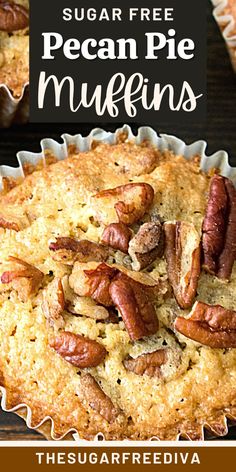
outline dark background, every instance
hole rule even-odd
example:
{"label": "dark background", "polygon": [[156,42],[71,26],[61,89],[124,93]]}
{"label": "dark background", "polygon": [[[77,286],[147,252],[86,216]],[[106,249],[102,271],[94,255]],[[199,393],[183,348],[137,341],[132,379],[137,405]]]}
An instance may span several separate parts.
{"label": "dark background", "polygon": [[[196,95],[203,94],[197,101],[196,109],[189,114],[181,109],[177,112],[170,111],[168,96],[165,94],[159,111],[144,109],[139,101],[134,104],[137,109],[136,121],[154,124],[158,116],[163,120],[174,123],[199,120],[205,119],[205,112],[206,98],[205,91],[206,45],[206,24],[205,5],[207,0],[190,1],[186,0],[168,0],[168,8],[174,8],[173,21],[169,22],[161,21],[141,21],[138,17],[130,22],[127,13],[128,8],[137,7],[141,2],[134,0],[104,0],[100,3],[93,0],[78,1],[74,0],[57,0],[57,10],[49,0],[31,0],[30,69],[31,86],[30,107],[32,121],[56,123],[63,121],[81,122],[85,121],[94,122],[109,121],[113,123],[120,121],[134,122],[134,118],[128,116],[122,101],[117,104],[119,111],[119,118],[112,118],[107,111],[102,116],[98,116],[94,106],[87,108],[83,107],[74,113],[70,111],[68,96],[69,90],[68,85],[63,86],[61,104],[59,108],[55,108],[55,94],[53,85],[48,85],[43,109],[38,109],[38,87],[39,75],[41,71],[46,71],[46,76],[55,75],[60,82],[65,76],[73,77],[75,84],[75,107],[80,101],[80,88],[82,83],[88,83],[89,97],[91,97],[96,85],[102,84],[104,100],[107,86],[113,74],[119,72],[124,74],[127,81],[130,76],[138,72],[145,78],[149,79],[149,102],[152,98],[152,92],[155,83],[160,83],[162,88],[167,84],[171,84],[175,91],[175,105],[178,103],[184,80],[188,82]],[[98,41],[105,37],[115,40],[121,38],[132,38],[136,40],[138,58],[134,60],[102,60],[98,58],[93,60],[87,60],[81,55],[79,59],[69,60],[65,58],[62,48],[52,53],[54,60],[42,60],[43,48],[42,32],[56,32],[63,36],[64,41],[71,38],[76,38],[82,41],[89,38],[94,38]],[[194,58],[190,60],[184,60],[180,58],[173,60],[165,59],[168,53],[166,47],[158,53],[158,60],[145,60],[146,50],[146,40],[145,33],[160,32],[168,36],[168,29],[174,29],[176,33],[175,38],[177,43],[184,38],[189,38],[193,40],[195,45]],[[65,5],[70,8],[81,6],[89,9],[95,5],[109,9],[118,6],[123,10],[122,22],[88,21],[85,17],[84,21],[63,21],[62,12]],[[150,9],[156,7],[163,8],[167,6],[166,0],[152,0],[145,0],[142,5]],[[114,98],[120,98],[123,94],[124,90]],[[132,89],[138,86],[137,78]],[[189,98],[186,93],[185,99]]]}
{"label": "dark background", "polygon": [[[222,37],[211,14],[212,8],[208,2],[208,102],[207,121],[194,124],[181,124],[174,126],[167,123],[158,123],[153,127],[159,132],[174,134],[189,143],[199,139],[205,139],[208,143],[208,154],[212,153],[220,149],[228,150],[230,157],[230,164],[236,166],[236,75],[233,73]],[[72,134],[81,133],[86,135],[96,124],[70,124],[29,124],[22,127],[14,127],[10,129],[0,130],[0,164],[17,165],[15,155],[18,150],[40,151],[40,140],[45,137],[52,137],[60,142],[60,135],[65,132]],[[0,412],[0,440],[42,439],[38,434],[27,429],[23,421],[14,415]],[[105,123],[99,125],[111,131],[121,124],[113,125]],[[236,439],[236,428],[232,428],[226,439]],[[132,129],[137,130],[139,123],[134,123]],[[199,25],[199,35],[201,30],[201,25]]]}

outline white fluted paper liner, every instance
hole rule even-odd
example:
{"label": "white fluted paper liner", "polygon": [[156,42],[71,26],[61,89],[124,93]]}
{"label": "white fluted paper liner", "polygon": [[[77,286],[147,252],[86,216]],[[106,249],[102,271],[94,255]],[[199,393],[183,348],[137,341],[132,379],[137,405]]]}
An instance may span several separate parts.
{"label": "white fluted paper liner", "polygon": [[[133,141],[137,144],[141,144],[145,140],[150,142],[161,151],[168,150],[172,151],[177,155],[183,155],[187,160],[196,155],[200,156],[200,166],[203,171],[207,171],[212,168],[216,168],[220,170],[220,174],[231,179],[236,187],[236,168],[232,168],[229,164],[227,152],[221,150],[210,156],[206,155],[207,145],[206,141],[198,141],[191,144],[187,145],[180,139],[174,136],[164,134],[158,135],[151,127],[143,127],[139,128],[137,135],[134,135],[129,125],[124,126],[112,133],[96,127],[86,138],[79,134],[74,136],[67,134],[62,135],[63,144],[61,144],[50,138],[43,139],[41,142],[41,153],[36,153],[21,151],[17,154],[17,159],[20,167],[14,168],[7,166],[0,166],[0,176],[10,176],[15,178],[24,177],[23,165],[26,163],[35,164],[40,160],[45,159],[45,154],[48,150],[56,156],[58,160],[64,160],[68,155],[68,149],[71,145],[75,146],[76,150],[83,152],[88,151],[94,141],[99,141],[114,144],[121,133],[127,133],[128,139]],[[53,419],[47,416],[37,425],[32,426],[31,421],[31,410],[27,405],[23,404],[18,405],[12,409],[8,410],[6,406],[6,390],[0,386],[0,391],[2,394],[1,406],[4,411],[16,413],[24,418],[28,427],[34,429],[41,431],[46,437],[54,439],[67,439],[71,437],[75,440],[82,441],[75,429],[69,430],[66,434],[59,438],[55,436]],[[225,418],[225,428],[220,435],[226,435],[228,430],[227,421]],[[103,437],[102,432],[96,436],[95,441],[98,436]],[[152,440],[158,440],[157,436],[149,439]],[[178,435],[177,441],[181,435]]]}
{"label": "white fluted paper liner", "polygon": [[228,5],[228,0],[211,0],[214,6],[213,14],[221,30],[227,46],[229,52],[233,67],[236,73],[236,33],[235,35],[236,27],[236,18],[229,14],[225,14],[225,9]]}
{"label": "white fluted paper liner", "polygon": [[13,124],[23,124],[27,122],[29,117],[29,85],[28,83],[23,87],[22,92],[20,97],[14,97],[8,87],[4,84],[0,84],[0,128],[4,128],[9,127]]}

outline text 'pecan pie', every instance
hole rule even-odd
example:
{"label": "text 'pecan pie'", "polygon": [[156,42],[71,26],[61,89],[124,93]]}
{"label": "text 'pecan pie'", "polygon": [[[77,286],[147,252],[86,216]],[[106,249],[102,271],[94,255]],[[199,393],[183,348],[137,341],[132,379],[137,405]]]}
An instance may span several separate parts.
{"label": "text 'pecan pie'", "polygon": [[31,407],[33,428],[49,415],[53,420],[55,437],[62,437],[71,429],[76,430],[81,438],[92,439],[101,431],[107,439],[147,440],[154,436],[164,440],[174,440],[180,435],[196,440],[202,438],[204,426],[219,435],[226,433],[226,418],[236,418],[236,228],[236,191],[231,180],[221,176],[213,169],[208,175],[200,170],[198,155],[188,160],[169,151],[160,151],[145,141],[141,146],[122,138],[116,144],[94,143],[92,150],[83,153],[71,148],[67,159],[49,164],[28,174],[21,183],[4,179],[4,191],[0,199],[0,344],[0,383],[5,389],[8,409],[23,403]]}

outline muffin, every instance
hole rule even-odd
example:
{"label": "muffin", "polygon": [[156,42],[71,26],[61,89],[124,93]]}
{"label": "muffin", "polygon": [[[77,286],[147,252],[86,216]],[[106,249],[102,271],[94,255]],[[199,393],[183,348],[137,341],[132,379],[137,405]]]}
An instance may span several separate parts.
{"label": "muffin", "polygon": [[24,122],[28,117],[28,90],[26,89],[29,79],[29,0],[17,0],[17,2],[1,0],[0,3],[0,108],[0,126],[9,126],[13,121]]}
{"label": "muffin", "polygon": [[180,436],[195,440],[202,439],[204,426],[219,436],[227,432],[226,418],[236,418],[236,273],[235,256],[236,192],[231,179],[220,176],[216,168],[204,173],[200,168],[200,158],[194,154],[188,159],[145,141],[137,145],[123,134],[116,143],[94,142],[91,150],[82,153],[70,145],[68,158],[56,162],[51,154],[47,165],[37,170],[30,168],[28,175],[20,181],[6,180],[0,202],[1,243],[0,248],[1,272],[0,297],[0,383],[4,390],[6,409],[25,404],[31,409],[31,427],[37,427],[47,416],[53,421],[53,438],[61,438],[71,431],[77,432],[80,438],[92,440],[101,432],[107,440],[146,440],[154,437],[164,440],[174,440]]}
{"label": "muffin", "polygon": [[19,97],[25,84],[28,82],[29,76],[29,46],[28,23],[29,18],[28,11],[28,0],[17,0],[17,2],[0,1],[0,83],[6,85],[11,91],[14,97]]}
{"label": "muffin", "polygon": [[231,59],[234,70],[236,71],[236,4],[235,0],[212,0],[212,2],[215,7],[214,12],[214,16],[221,30],[227,46]]}

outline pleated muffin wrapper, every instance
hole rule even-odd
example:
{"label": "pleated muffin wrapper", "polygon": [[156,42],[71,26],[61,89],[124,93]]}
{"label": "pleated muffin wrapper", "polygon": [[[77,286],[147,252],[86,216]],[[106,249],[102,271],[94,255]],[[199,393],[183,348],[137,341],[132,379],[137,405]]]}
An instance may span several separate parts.
{"label": "pleated muffin wrapper", "polygon": [[[215,0],[211,0],[214,6],[213,14],[215,19],[219,26],[226,43],[234,70],[236,73],[236,15],[234,16],[227,11],[228,8],[230,8],[230,1],[232,2],[232,0]],[[236,6],[235,9],[236,12]]]}
{"label": "pleated muffin wrapper", "polygon": [[[206,155],[207,143],[204,141],[198,141],[186,146],[184,141],[174,136],[163,134],[159,135],[150,127],[140,127],[135,136],[130,126],[126,125],[112,133],[99,128],[93,130],[86,138],[79,134],[74,136],[67,134],[62,135],[63,144],[61,144],[49,138],[41,140],[41,153],[36,153],[21,151],[17,155],[19,165],[18,169],[7,166],[0,166],[0,177],[7,177],[20,178],[24,177],[24,165],[28,163],[35,166],[39,161],[43,160],[46,166],[46,156],[48,152],[54,155],[59,161],[68,158],[70,148],[78,151],[85,152],[91,149],[93,142],[104,142],[112,145],[116,143],[121,134],[127,135],[127,139],[137,144],[141,144],[144,141],[148,141],[161,151],[170,150],[175,154],[184,156],[188,160],[197,155],[200,157],[200,164],[201,170],[207,172],[212,168],[216,168],[220,170],[220,174],[231,179],[236,187],[236,168],[232,168],[229,164],[227,152],[221,150],[210,156]],[[64,435],[60,437],[55,433],[53,418],[48,416],[44,418],[37,424],[32,423],[32,416],[30,408],[25,404],[19,404],[10,409],[7,406],[7,392],[5,388],[0,386],[0,393],[2,394],[1,405],[2,409],[7,412],[13,412],[25,419],[27,426],[42,433],[47,439],[60,440],[67,440],[72,439],[76,441],[87,442],[79,437],[79,433],[74,429],[67,431]],[[208,424],[204,424],[202,428],[202,436],[196,439],[201,439],[226,435],[228,431],[229,422],[236,422],[236,406],[233,411],[229,410],[222,411],[222,415],[214,423]],[[176,438],[178,441],[180,438],[191,439],[186,433],[184,435],[180,433]],[[93,439],[101,441],[104,437],[102,431]],[[153,437],[149,440],[158,440],[158,437]]]}
{"label": "pleated muffin wrapper", "polygon": [[8,87],[4,84],[0,84],[0,128],[5,128],[9,127],[14,124],[24,124],[28,121],[29,117],[29,85],[27,82],[22,89],[22,94],[18,97],[14,97],[12,93]]}

